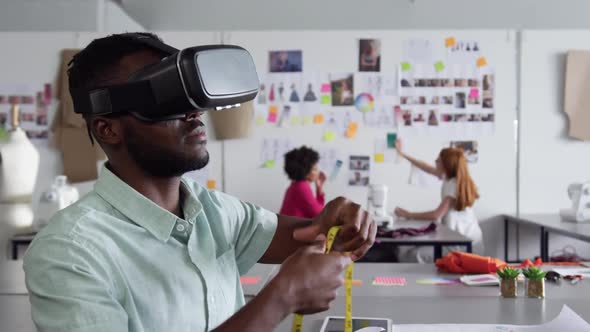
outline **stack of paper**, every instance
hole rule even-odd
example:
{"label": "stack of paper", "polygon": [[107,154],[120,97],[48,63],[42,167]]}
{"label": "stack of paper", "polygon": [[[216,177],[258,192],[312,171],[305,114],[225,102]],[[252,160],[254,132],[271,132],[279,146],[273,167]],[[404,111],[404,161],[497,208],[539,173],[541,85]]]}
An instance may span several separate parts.
{"label": "stack of paper", "polygon": [[579,332],[590,331],[590,325],[565,304],[559,315],[553,320],[544,324],[538,325],[528,325],[524,326],[512,325],[484,324],[416,324],[393,325],[393,332],[500,332],[509,331],[513,332],[526,331],[544,332],[555,331],[574,331]]}

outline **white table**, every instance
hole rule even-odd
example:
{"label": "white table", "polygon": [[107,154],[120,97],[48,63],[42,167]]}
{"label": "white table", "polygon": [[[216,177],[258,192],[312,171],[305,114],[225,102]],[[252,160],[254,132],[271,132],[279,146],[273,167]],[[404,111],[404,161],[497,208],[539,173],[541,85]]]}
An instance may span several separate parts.
{"label": "white table", "polygon": [[[443,323],[468,323],[532,325],[545,323],[556,317],[565,303],[586,320],[590,322],[590,280],[584,280],[575,285],[565,282],[558,285],[551,283],[546,283],[546,298],[542,300],[525,298],[522,284],[519,284],[519,297],[515,299],[504,299],[499,296],[498,286],[474,287],[462,285],[418,285],[415,280],[430,277],[458,277],[460,275],[438,274],[434,266],[429,264],[393,264],[359,263],[355,265],[354,279],[362,279],[363,286],[353,286],[353,315],[357,316],[390,318],[397,324],[426,323],[436,324]],[[323,319],[328,315],[344,316],[344,293],[342,289],[329,311],[305,317],[304,327],[303,331],[319,331]],[[404,276],[407,280],[407,286],[371,286],[371,281],[376,275],[387,276]],[[290,331],[293,316],[289,316],[276,331]]]}
{"label": "white table", "polygon": [[[507,215],[504,216],[505,248],[505,261],[508,261],[508,229],[509,223],[515,223],[517,226],[521,224],[537,226],[540,230],[540,257],[545,262],[549,262],[549,233],[555,233],[587,242],[590,242],[590,223],[579,223],[570,221],[566,221],[558,214],[523,214],[519,216]],[[517,260],[521,259],[517,256]]]}

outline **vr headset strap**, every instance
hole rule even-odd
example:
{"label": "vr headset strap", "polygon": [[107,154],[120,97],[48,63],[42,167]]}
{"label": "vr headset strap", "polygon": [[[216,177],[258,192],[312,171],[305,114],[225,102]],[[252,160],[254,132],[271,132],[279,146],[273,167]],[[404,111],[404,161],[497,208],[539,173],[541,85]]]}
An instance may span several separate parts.
{"label": "vr headset strap", "polygon": [[95,89],[89,92],[84,90],[76,91],[77,97],[72,99],[77,102],[74,106],[75,110],[82,110],[78,113],[99,115],[100,114],[129,112],[141,109],[145,110],[153,107],[157,104],[149,81],[145,80],[141,81],[128,83]]}

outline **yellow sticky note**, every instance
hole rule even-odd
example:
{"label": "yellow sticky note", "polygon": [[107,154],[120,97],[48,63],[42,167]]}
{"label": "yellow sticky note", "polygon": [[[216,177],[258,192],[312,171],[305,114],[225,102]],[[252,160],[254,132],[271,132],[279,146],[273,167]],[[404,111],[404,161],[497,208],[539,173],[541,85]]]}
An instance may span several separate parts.
{"label": "yellow sticky note", "polygon": [[331,104],[331,95],[322,95],[320,100],[321,104]]}
{"label": "yellow sticky note", "polygon": [[274,106],[270,106],[269,109],[269,113],[277,114],[279,109],[278,106],[272,105]]}
{"label": "yellow sticky note", "polygon": [[306,125],[311,125],[313,122],[313,117],[309,116],[304,116],[303,120],[303,124]]}
{"label": "yellow sticky note", "polygon": [[377,153],[374,155],[374,159],[376,163],[383,163],[385,161],[385,157],[383,153]]}
{"label": "yellow sticky note", "polygon": [[291,125],[296,126],[301,125],[302,119],[301,121],[301,117],[297,116],[293,116],[292,118],[291,116],[290,123]]}
{"label": "yellow sticky note", "polygon": [[358,123],[354,122],[350,122],[348,126],[349,131],[350,130],[354,130],[355,132],[358,128]]}
{"label": "yellow sticky note", "polygon": [[255,120],[256,125],[261,126],[259,125],[263,125],[265,121],[264,117],[260,116],[257,116]]}
{"label": "yellow sticky note", "polygon": [[316,114],[313,119],[313,122],[316,124],[320,124],[324,123],[324,115],[322,114]]}
{"label": "yellow sticky note", "polygon": [[336,135],[335,132],[331,131],[325,131],[324,134],[324,140],[327,141],[332,141],[334,140]]}
{"label": "yellow sticky note", "polygon": [[410,63],[408,62],[402,62],[401,64],[401,68],[403,72],[405,72],[410,71],[412,67]]}
{"label": "yellow sticky note", "polygon": [[452,47],[456,45],[456,41],[454,37],[450,37],[445,39],[445,45],[448,49],[448,47]]}
{"label": "yellow sticky note", "polygon": [[275,160],[269,160],[264,163],[264,167],[269,168],[273,168],[275,165]]}
{"label": "yellow sticky note", "polygon": [[481,57],[477,59],[477,67],[483,67],[487,65],[487,59],[485,57]]}
{"label": "yellow sticky note", "polygon": [[206,184],[208,189],[212,190],[216,188],[216,181],[212,179],[208,180]]}

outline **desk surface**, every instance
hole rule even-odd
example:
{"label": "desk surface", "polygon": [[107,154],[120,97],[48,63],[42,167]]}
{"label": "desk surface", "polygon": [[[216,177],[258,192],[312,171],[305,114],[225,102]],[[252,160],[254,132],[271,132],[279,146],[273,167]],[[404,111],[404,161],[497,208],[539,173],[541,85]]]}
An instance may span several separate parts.
{"label": "desk surface", "polygon": [[[393,242],[397,243],[412,242],[412,243],[419,242],[431,243],[435,242],[443,244],[448,243],[456,244],[457,243],[470,243],[472,240],[456,231],[449,229],[445,224],[438,223],[436,231],[428,234],[417,236],[406,237],[394,239],[385,237],[378,237],[379,241],[384,242]],[[428,225],[432,222],[426,221],[395,221],[392,226],[392,229],[407,228],[420,228]]]}
{"label": "desk surface", "polygon": [[[515,299],[504,299],[499,296],[498,286],[475,287],[461,284],[453,285],[421,285],[416,283],[417,279],[432,277],[459,277],[459,275],[443,274],[438,273],[432,264],[393,264],[359,263],[355,265],[354,279],[364,280],[362,286],[353,286],[353,315],[357,316],[390,318],[395,323],[401,324],[422,323],[431,324],[450,323],[469,323],[530,325],[541,324],[556,318],[565,303],[586,320],[590,322],[590,281],[584,280],[575,285],[565,282],[560,284],[546,283],[546,298],[542,300],[525,298],[523,285],[519,283],[519,297]],[[324,318],[329,315],[344,316],[344,293],[342,289],[328,312],[306,316],[303,331],[318,331]],[[407,286],[372,286],[371,281],[376,275],[406,277]],[[290,331],[292,316],[289,316],[276,331]]]}
{"label": "desk surface", "polygon": [[570,221],[564,221],[559,214],[523,214],[519,216],[509,215],[504,216],[510,221],[519,223],[545,227],[548,230],[560,234],[586,241],[590,241],[590,223],[578,223]]}
{"label": "desk surface", "polygon": [[[521,296],[515,299],[503,299],[498,296],[498,287],[472,287],[461,285],[420,285],[415,283],[417,279],[429,277],[458,277],[459,275],[438,274],[432,264],[400,264],[358,263],[355,266],[354,278],[363,280],[363,285],[353,287],[353,312],[355,316],[367,316],[391,318],[397,324],[422,323],[495,323],[524,325],[531,324],[540,324],[551,320],[558,315],[563,305],[567,304],[583,318],[590,322],[590,280],[583,280],[575,285],[564,282],[559,286],[547,282],[546,296],[544,300],[526,298]],[[30,316],[30,304],[26,295],[0,295],[0,320],[5,327],[15,327],[6,331],[25,332],[35,331]],[[328,315],[343,315],[344,305],[343,289],[329,311],[305,317],[304,331],[318,331],[324,318]],[[376,275],[385,276],[401,276],[407,279],[407,286],[371,286],[371,281]],[[257,265],[246,275],[263,277],[264,272],[270,277],[276,273],[277,265]],[[275,331],[290,331],[292,318],[290,315]],[[6,266],[22,271],[17,262],[9,262],[3,266],[1,277],[5,276]],[[524,289],[520,286],[519,296]],[[14,272],[15,277],[20,272]]]}

